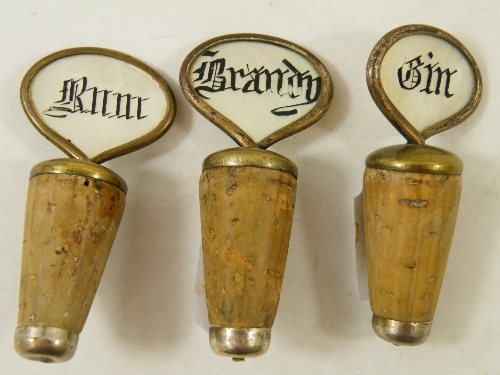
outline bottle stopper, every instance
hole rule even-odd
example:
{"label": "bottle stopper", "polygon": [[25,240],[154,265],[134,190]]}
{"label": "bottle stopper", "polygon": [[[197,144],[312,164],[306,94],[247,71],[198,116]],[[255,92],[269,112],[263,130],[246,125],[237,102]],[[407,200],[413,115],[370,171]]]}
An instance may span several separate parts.
{"label": "bottle stopper", "polygon": [[460,124],[474,112],[480,101],[482,89],[481,76],[475,60],[463,44],[445,31],[427,25],[406,25],[390,31],[373,48],[367,64],[367,83],[371,96],[384,115],[406,140],[408,144],[385,147],[370,154],[366,159],[363,187],[363,203],[370,300],[373,313],[372,326],[377,336],[396,345],[417,345],[423,343],[429,335],[444,275],[459,207],[463,163],[459,157],[448,151],[424,144],[427,138]]}
{"label": "bottle stopper", "polygon": [[232,357],[236,361],[264,354],[269,347],[272,327],[277,311],[284,274],[295,204],[297,172],[297,166],[286,157],[265,149],[269,146],[310,126],[321,118],[328,109],[333,93],[332,81],[324,65],[312,54],[298,45],[282,39],[260,34],[233,34],[210,39],[194,49],[183,62],[180,73],[181,88],[188,101],[204,116],[227,134],[241,147],[220,151],[208,156],[203,163],[203,172],[200,179],[200,196],[202,243],[206,296],[210,328],[210,346],[216,354]]}
{"label": "bottle stopper", "polygon": [[41,134],[64,152],[70,158],[50,160],[35,165],[31,170],[26,208],[19,301],[18,325],[15,332],[14,346],[19,355],[27,359],[45,362],[64,362],[72,358],[76,350],[79,335],[87,318],[124,211],[127,185],[120,176],[99,164],[114,158],[135,151],[159,139],[171,127],[175,114],[175,100],[164,79],[150,67],[132,57],[119,52],[100,48],[85,47],[62,50],[39,60],[26,74],[21,84],[21,102],[28,119]]}

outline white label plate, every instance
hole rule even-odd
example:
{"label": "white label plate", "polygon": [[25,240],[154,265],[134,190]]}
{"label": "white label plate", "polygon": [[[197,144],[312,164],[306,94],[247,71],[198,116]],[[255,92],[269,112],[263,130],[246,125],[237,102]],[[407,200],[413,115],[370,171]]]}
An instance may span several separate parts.
{"label": "white label plate", "polygon": [[313,55],[299,46],[284,40],[264,35],[254,34],[233,34],[212,39],[195,48],[186,58],[181,68],[180,80],[182,89],[186,97],[197,110],[233,138],[240,146],[265,148],[278,141],[310,126],[325,114],[332,99],[333,89],[331,79],[324,65]]}
{"label": "white label plate", "polygon": [[427,25],[405,25],[392,30],[382,37],[372,50],[367,65],[367,82],[369,90],[376,104],[386,117],[407,140],[410,144],[425,144],[425,139],[458,125],[471,116],[479,104],[482,94],[482,83],[480,71],[472,55],[460,41],[443,30]]}
{"label": "white label plate", "polygon": [[194,61],[190,74],[191,82],[196,92],[204,97],[208,104],[236,124],[257,143],[269,135],[303,116],[315,106],[321,92],[321,78],[316,68],[304,57],[295,52],[276,45],[247,41],[221,43],[208,50]]}
{"label": "white label plate", "polygon": [[[145,146],[160,137],[168,128],[175,114],[175,104],[169,88],[161,76],[146,65],[129,56],[113,51],[96,48],[79,48],[71,50],[61,51],[41,60],[30,69],[23,82],[23,105],[34,125],[48,138],[70,155],[94,161],[101,162]],[[84,53],[90,49],[93,53]]]}
{"label": "white label plate", "polygon": [[428,35],[412,35],[398,41],[389,49],[382,62],[380,74],[382,85],[387,95],[393,104],[412,125],[422,134],[428,129],[435,124],[455,114],[467,105],[475,91],[475,74],[469,62],[459,49],[443,39]]}

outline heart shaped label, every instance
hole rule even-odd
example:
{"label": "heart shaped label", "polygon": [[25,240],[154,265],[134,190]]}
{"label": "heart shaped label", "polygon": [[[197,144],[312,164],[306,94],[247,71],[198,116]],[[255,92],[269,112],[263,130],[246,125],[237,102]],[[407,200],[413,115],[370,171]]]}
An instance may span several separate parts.
{"label": "heart shaped label", "polygon": [[285,40],[257,34],[232,34],[212,39],[199,46],[188,55],[181,68],[180,77],[181,87],[186,97],[197,110],[232,137],[240,146],[265,148],[278,141],[302,130],[311,125],[322,117],[330,104],[333,92],[331,79],[324,65],[309,52],[298,46]]}
{"label": "heart shaped label", "polygon": [[454,37],[439,29],[424,25],[407,25],[394,30],[385,35],[374,48],[369,58],[367,70],[367,80],[371,95],[383,113],[411,143],[423,143],[429,137],[459,124],[472,114],[479,103],[481,95],[481,76],[476,63],[468,50]]}
{"label": "heart shaped label", "polygon": [[168,130],[175,116],[175,101],[168,85],[160,75],[147,65],[127,55],[106,49],[85,47],[59,51],[37,62],[26,74],[21,85],[21,101],[26,114],[35,127],[47,138],[70,156],[99,163],[144,147],[158,139]]}

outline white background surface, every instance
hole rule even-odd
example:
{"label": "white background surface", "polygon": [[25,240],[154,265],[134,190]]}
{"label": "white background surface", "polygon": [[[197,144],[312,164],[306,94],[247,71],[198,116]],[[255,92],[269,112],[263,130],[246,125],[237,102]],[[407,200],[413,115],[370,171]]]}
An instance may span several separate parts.
{"label": "white background surface", "polygon": [[[0,281],[0,374],[398,374],[500,374],[500,234],[500,177],[498,143],[499,80],[500,76],[499,4],[495,1],[218,1],[4,1],[0,5],[0,122],[2,142]],[[178,86],[178,70],[184,57],[196,46],[210,37],[237,32],[258,32],[285,38],[307,48],[327,65],[335,85],[334,101],[327,115],[313,127],[270,148],[292,159],[299,167],[298,194],[286,275],[269,352],[263,357],[237,364],[211,353],[206,332],[189,321],[200,239],[198,195],[198,180],[203,159],[212,152],[235,146],[233,141],[197,113],[183,97]],[[75,357],[67,364],[49,365],[29,362],[17,356],[11,345],[17,318],[17,305],[25,200],[30,167],[41,161],[64,155],[35,131],[22,112],[17,95],[22,76],[35,61],[57,50],[79,46],[96,46],[114,49],[135,56],[158,70],[170,84],[178,101],[178,115],[174,125],[164,138],[147,148],[104,164],[127,180],[129,190],[125,215]],[[429,144],[442,147],[459,155],[465,163],[463,196],[451,253],[431,336],[421,347],[395,347],[377,338],[371,330],[369,301],[358,301],[354,244],[353,197],[360,192],[365,157],[374,150],[404,141],[376,108],[365,85],[366,59],[377,40],[392,28],[409,23],[424,23],[442,28],[460,39],[475,57],[482,71],[484,86],[483,100],[473,117],[460,126],[431,138]]]}

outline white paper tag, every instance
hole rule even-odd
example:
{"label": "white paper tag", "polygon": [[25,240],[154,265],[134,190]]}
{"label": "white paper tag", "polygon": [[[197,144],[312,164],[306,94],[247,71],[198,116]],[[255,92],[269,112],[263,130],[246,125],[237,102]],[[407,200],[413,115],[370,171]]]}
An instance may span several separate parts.
{"label": "white paper tag", "polygon": [[204,275],[203,258],[202,249],[200,245],[198,267],[194,287],[193,303],[192,305],[191,320],[194,324],[198,325],[202,328],[208,333],[210,326],[208,319],[208,312],[206,303],[205,282]]}
{"label": "white paper tag", "polygon": [[363,211],[363,194],[362,192],[354,198],[354,208],[355,230],[356,263],[358,283],[358,285],[360,300],[369,300],[368,278],[366,248]]}

